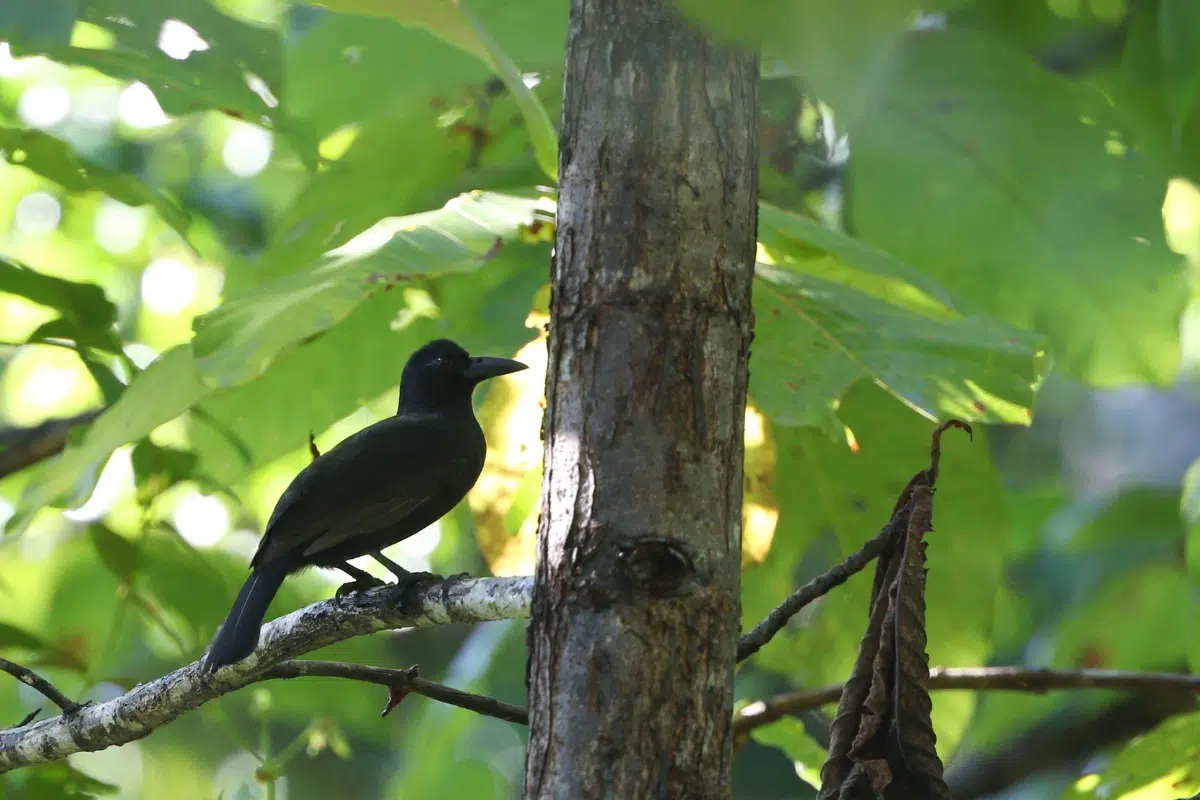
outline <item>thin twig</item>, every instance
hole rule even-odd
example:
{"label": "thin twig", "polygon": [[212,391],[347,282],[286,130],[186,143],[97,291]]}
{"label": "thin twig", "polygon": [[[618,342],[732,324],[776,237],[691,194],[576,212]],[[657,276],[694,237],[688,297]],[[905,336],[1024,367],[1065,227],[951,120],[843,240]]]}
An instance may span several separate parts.
{"label": "thin twig", "polygon": [[879,533],[846,559],[810,581],[787,598],[750,631],[740,639],[737,651],[737,659],[739,663],[755,654],[786,626],[790,619],[805,607],[838,586],[863,569],[886,549],[893,535],[890,521]]}
{"label": "thin twig", "polygon": [[879,533],[841,563],[832,567],[790,595],[738,642],[737,659],[739,663],[755,654],[785,627],[791,618],[806,606],[846,581],[882,554],[896,537],[904,535],[904,528],[895,528],[904,518],[903,509],[910,503],[914,491],[919,484],[933,486],[937,479],[940,463],[942,433],[951,428],[958,428],[965,431],[973,440],[973,431],[970,425],[958,419],[949,419],[936,427],[931,436],[930,466],[914,475],[899,495],[889,520]]}
{"label": "thin twig", "polygon": [[[987,667],[983,668],[931,668],[928,689],[933,690],[972,690],[1041,693],[1058,690],[1105,690],[1138,693],[1179,693],[1200,694],[1200,675],[1184,673],[1154,672],[1130,672],[1111,670],[1062,670],[1016,667]],[[788,715],[812,710],[838,702],[844,687],[839,684],[812,690],[783,693],[745,706],[735,715],[734,732],[741,733],[766,725]]]}
{"label": "thin twig", "polygon": [[383,668],[349,663],[314,660],[291,660],[280,663],[263,673],[262,679],[288,679],[304,677],[333,677],[366,682],[390,688],[403,688],[431,699],[498,719],[524,725],[528,725],[528,713],[526,709],[505,703],[492,698],[459,690],[418,677],[414,668],[404,670]]}
{"label": "thin twig", "polygon": [[0,430],[0,446],[5,447],[0,453],[0,479],[56,455],[64,449],[70,433],[74,428],[91,422],[102,413],[102,409],[87,412],[74,417],[49,420],[31,428]]}
{"label": "thin twig", "polygon": [[[28,668],[0,657],[0,670],[8,673],[21,682],[33,688],[60,708],[64,714],[70,714],[82,707],[82,704],[76,703],[56,688],[50,682]],[[23,725],[28,723],[40,710],[34,712],[19,724]]]}

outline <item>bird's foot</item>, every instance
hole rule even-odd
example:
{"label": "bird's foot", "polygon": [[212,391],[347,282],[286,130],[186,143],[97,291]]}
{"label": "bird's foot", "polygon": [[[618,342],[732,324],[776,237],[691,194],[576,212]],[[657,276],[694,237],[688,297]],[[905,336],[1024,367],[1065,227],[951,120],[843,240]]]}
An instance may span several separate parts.
{"label": "bird's foot", "polygon": [[335,598],[340,599],[354,592],[363,591],[385,585],[385,582],[372,576],[368,576],[368,578],[360,578],[346,583],[339,586],[335,593]]}
{"label": "bird's foot", "polygon": [[401,610],[407,613],[417,609],[410,609],[416,593],[421,590],[446,580],[443,576],[427,572],[406,572],[403,576],[399,576],[397,582],[390,585],[389,600],[396,604]]}

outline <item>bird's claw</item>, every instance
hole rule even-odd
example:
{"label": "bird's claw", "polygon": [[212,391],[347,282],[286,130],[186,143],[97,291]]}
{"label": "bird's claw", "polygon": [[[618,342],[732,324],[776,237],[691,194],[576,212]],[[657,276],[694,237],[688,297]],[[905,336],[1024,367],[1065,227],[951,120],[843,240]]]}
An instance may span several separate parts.
{"label": "bird's claw", "polygon": [[354,580],[346,583],[339,586],[335,593],[335,598],[341,599],[352,593],[382,586],[386,582],[373,577],[370,581],[366,580]]}
{"label": "bird's claw", "polygon": [[402,609],[406,609],[412,602],[414,593],[422,589],[437,584],[444,580],[443,576],[427,572],[409,572],[404,576],[398,579],[396,583],[390,585],[389,599]]}

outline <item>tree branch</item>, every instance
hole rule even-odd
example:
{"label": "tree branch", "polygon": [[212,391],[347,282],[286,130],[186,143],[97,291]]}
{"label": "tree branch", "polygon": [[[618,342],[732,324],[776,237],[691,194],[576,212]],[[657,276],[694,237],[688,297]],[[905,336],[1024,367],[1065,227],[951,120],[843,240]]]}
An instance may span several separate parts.
{"label": "tree branch", "polygon": [[[1042,693],[1057,690],[1104,690],[1140,693],[1200,694],[1200,675],[1181,673],[1149,673],[1108,670],[1060,670],[1014,667],[988,667],[984,668],[934,668],[930,670],[929,690],[991,690]],[[820,689],[783,693],[748,705],[735,715],[734,732],[741,733],[769,724],[785,716],[835,703],[840,699],[843,685],[832,685]]]}
{"label": "tree branch", "polygon": [[863,569],[884,551],[894,534],[890,520],[887,525],[861,548],[841,562],[815,578],[793,593],[774,609],[748,633],[741,637],[737,651],[737,659],[739,663],[755,654],[782,630],[793,617],[806,606],[848,580],[852,576]]}
{"label": "tree branch", "polygon": [[[64,714],[70,714],[83,706],[75,702],[60,691],[51,683],[30,669],[0,657],[0,670],[8,673],[13,676],[19,681],[33,688],[60,708]],[[36,709],[18,724],[18,727],[27,724],[36,717],[41,709]]]}
{"label": "tree branch", "polygon": [[0,446],[5,447],[0,453],[0,479],[33,465],[60,453],[65,447],[70,433],[74,428],[89,423],[102,413],[103,409],[97,409],[74,417],[49,420],[31,428],[8,429],[0,432]]}
{"label": "tree branch", "polygon": [[1091,712],[1065,708],[1049,715],[1023,731],[1014,731],[992,749],[959,755],[947,769],[946,778],[956,800],[992,797],[1042,771],[1072,766],[1082,768],[1093,754],[1123,743],[1151,730],[1171,717],[1193,711],[1196,707],[1196,694],[1162,692],[1135,694],[1111,706]]}
{"label": "tree branch", "polygon": [[340,662],[312,660],[294,660],[280,663],[258,676],[255,680],[288,679],[304,677],[334,677],[371,683],[393,689],[401,688],[440,702],[506,721],[524,725],[528,725],[528,713],[526,709],[508,704],[489,697],[459,690],[417,677],[415,666],[406,670],[391,669]]}
{"label": "tree branch", "polygon": [[246,660],[204,677],[195,662],[112,700],[78,709],[71,713],[0,732],[0,773],[23,766],[57,760],[76,752],[94,751],[140,739],[198,706],[254,682],[267,679],[269,670],[286,660],[352,637],[398,628],[522,618],[528,617],[533,584],[532,577],[449,580],[416,591],[398,594],[389,586],[311,605],[268,623],[263,630],[258,650]]}

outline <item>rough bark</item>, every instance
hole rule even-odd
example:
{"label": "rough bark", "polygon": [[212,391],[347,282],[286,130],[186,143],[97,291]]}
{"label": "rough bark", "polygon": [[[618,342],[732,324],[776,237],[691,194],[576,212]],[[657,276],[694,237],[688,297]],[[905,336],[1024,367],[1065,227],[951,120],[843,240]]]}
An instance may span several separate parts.
{"label": "rough bark", "polygon": [[757,57],[711,44],[681,19],[666,0],[572,0],[567,53],[545,430],[545,476],[530,642],[530,736],[525,793],[527,798],[656,797],[729,797],[733,684],[740,612],[739,579],[744,417],[752,323],[751,298],[757,207]]}

